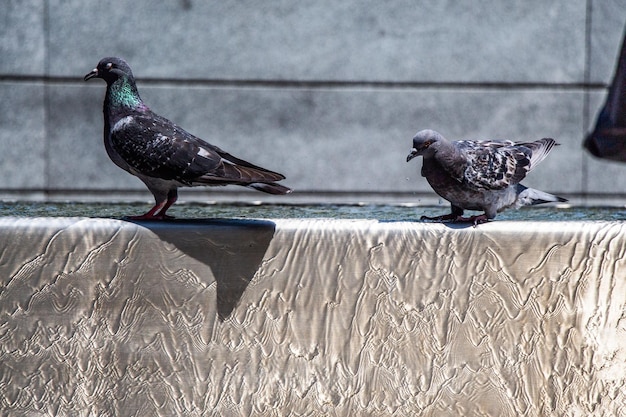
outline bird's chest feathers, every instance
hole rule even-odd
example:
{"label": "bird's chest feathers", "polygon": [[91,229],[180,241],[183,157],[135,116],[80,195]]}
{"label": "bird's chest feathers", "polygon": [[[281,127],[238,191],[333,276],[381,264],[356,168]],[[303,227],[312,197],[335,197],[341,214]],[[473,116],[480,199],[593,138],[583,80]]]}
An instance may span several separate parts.
{"label": "bird's chest feathers", "polygon": [[112,133],[115,133],[123,130],[129,126],[133,124],[134,120],[133,116],[126,116],[117,121],[112,127]]}
{"label": "bird's chest feathers", "polygon": [[454,177],[438,162],[433,158],[424,158],[422,168],[421,175],[426,178],[430,185],[438,192],[442,189],[447,189],[461,187],[463,182]]}
{"label": "bird's chest feathers", "polygon": [[[467,185],[462,179],[458,179],[447,169],[442,166],[438,161],[433,158],[428,158],[423,160],[422,174],[436,193],[449,201],[454,202],[465,199],[471,200],[483,198],[482,193],[478,192],[467,187]],[[456,168],[461,177],[464,167],[461,165]]]}
{"label": "bird's chest feathers", "polygon": [[453,155],[445,159],[434,157],[424,158],[421,175],[429,180],[432,178],[437,182],[442,182],[448,185],[462,184],[467,166],[466,161],[459,155],[453,154]]}
{"label": "bird's chest feathers", "polygon": [[110,133],[105,139],[105,147],[109,156],[117,165],[126,170],[132,172],[131,166],[141,166],[147,171],[155,169],[161,164],[163,159],[168,159],[172,156],[169,147],[169,138],[153,130],[134,115],[128,115],[115,121],[111,127]]}
{"label": "bird's chest feathers", "polygon": [[[427,180],[436,193],[456,206],[466,209],[477,210],[482,210],[495,204],[498,207],[511,204],[515,198],[515,194],[514,189],[510,187],[500,190],[495,190],[481,189],[474,187],[468,186],[466,180],[458,180],[435,159],[430,158],[424,160],[422,174]],[[464,165],[462,163],[459,168],[465,170]]]}
{"label": "bird's chest feathers", "polygon": [[158,160],[164,158],[169,158],[172,151],[171,146],[171,138],[156,130],[154,126],[146,123],[142,120],[138,119],[132,115],[128,115],[118,120],[112,127],[108,143],[117,153],[121,154],[127,159],[139,156],[143,159],[151,159]]}
{"label": "bird's chest feathers", "polygon": [[120,156],[119,152],[115,148],[112,136],[116,133],[121,131],[131,124],[132,124],[133,120],[132,116],[126,116],[115,122],[108,132],[106,126],[108,123],[108,119],[105,123],[105,137],[104,139],[105,149],[110,159],[118,166],[127,171],[129,171],[130,168],[127,162]]}

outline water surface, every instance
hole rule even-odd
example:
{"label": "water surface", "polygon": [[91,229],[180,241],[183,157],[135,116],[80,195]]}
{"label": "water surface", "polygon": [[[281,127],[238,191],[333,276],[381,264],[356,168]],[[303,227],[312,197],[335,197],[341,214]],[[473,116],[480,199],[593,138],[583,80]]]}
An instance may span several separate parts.
{"label": "water surface", "polygon": [[[198,203],[179,203],[169,209],[168,214],[185,219],[202,218],[206,219],[221,218],[319,218],[342,219],[372,219],[386,221],[419,221],[422,215],[433,216],[447,213],[449,208],[445,206],[359,204],[309,204],[303,205],[226,203],[206,204]],[[80,217],[103,218],[121,218],[146,212],[152,206],[142,203],[90,203],[68,202],[0,202],[0,216],[39,217]],[[626,220],[626,207],[536,206],[522,208],[518,210],[511,209],[499,214],[495,220],[534,221],[573,221],[596,220],[615,221]],[[476,212],[466,212],[466,214],[479,214]]]}

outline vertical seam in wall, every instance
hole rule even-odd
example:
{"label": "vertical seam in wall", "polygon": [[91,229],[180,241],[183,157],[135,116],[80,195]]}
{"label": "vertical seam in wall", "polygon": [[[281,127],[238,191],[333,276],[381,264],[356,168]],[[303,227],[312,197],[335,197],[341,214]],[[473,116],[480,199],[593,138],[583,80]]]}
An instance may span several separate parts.
{"label": "vertical seam in wall", "polygon": [[50,109],[49,90],[50,71],[49,54],[50,35],[49,32],[49,0],[45,0],[43,4],[43,19],[44,53],[43,51],[44,59],[43,90],[44,133],[43,156],[43,172],[44,178],[43,185],[43,191],[44,199],[47,200],[48,198],[50,186],[50,132],[49,113]]}
{"label": "vertical seam in wall", "polygon": [[[592,4],[593,0],[587,0],[586,4],[585,23],[585,35],[584,58],[583,102],[582,115],[582,141],[584,141],[586,131],[589,125],[590,95],[590,77],[591,55],[591,40],[592,18]],[[581,165],[582,185],[581,196],[584,204],[588,203],[589,179],[589,169],[588,164],[589,160],[586,156],[584,147],[581,154]]]}

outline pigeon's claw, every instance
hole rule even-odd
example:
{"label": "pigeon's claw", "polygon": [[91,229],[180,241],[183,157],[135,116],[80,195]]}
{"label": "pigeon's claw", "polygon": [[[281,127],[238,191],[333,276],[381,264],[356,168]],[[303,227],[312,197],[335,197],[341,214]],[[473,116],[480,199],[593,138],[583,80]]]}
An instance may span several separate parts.
{"label": "pigeon's claw", "polygon": [[457,216],[454,220],[454,222],[467,223],[472,223],[475,228],[478,224],[482,224],[488,222],[489,220],[485,213],[480,215],[467,217],[459,216]]}
{"label": "pigeon's claw", "polygon": [[450,220],[457,221],[456,219],[461,216],[451,213],[444,215],[431,217],[427,216],[422,216],[421,215],[420,220],[426,220],[442,222],[442,221],[446,221]]}
{"label": "pigeon's claw", "polygon": [[167,209],[177,200],[175,198],[155,205],[152,209],[145,213],[141,215],[135,216],[129,216],[125,218],[132,220],[167,220],[176,218],[166,214]]}
{"label": "pigeon's claw", "polygon": [[155,221],[164,220],[168,220],[176,218],[174,216],[166,215],[150,215],[146,213],[142,215],[132,216],[126,216],[125,218],[129,220],[157,220]]}
{"label": "pigeon's claw", "polygon": [[439,216],[432,217],[424,216],[420,216],[420,220],[427,220],[431,221],[442,222],[451,221],[457,223],[473,223],[474,227],[480,224],[490,221],[486,214],[483,214],[475,216],[465,217],[461,215],[453,213],[448,214]]}

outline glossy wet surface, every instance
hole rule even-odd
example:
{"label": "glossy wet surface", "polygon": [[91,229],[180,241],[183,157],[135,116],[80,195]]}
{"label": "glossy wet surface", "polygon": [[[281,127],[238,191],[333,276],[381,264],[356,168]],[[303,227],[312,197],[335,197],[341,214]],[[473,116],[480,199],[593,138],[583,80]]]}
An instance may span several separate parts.
{"label": "glossy wet surface", "polygon": [[[419,221],[421,216],[435,216],[448,213],[448,206],[379,205],[357,205],[318,204],[314,205],[236,204],[217,203],[219,204],[178,203],[167,212],[179,219],[248,218],[264,218],[268,219],[287,218],[375,219],[386,221]],[[132,203],[72,203],[54,202],[50,203],[32,202],[0,202],[0,216],[41,217],[75,217],[114,218],[142,214],[150,208],[150,204]],[[569,221],[599,220],[612,221],[626,220],[626,207],[572,207],[538,206],[506,211],[499,214],[496,220]],[[476,212],[467,212],[466,214],[479,214]]]}
{"label": "glossy wet surface", "polygon": [[[51,205],[12,206],[41,217],[0,217],[0,410],[11,410],[10,415],[192,416],[416,416],[620,416],[626,408],[624,309],[626,302],[626,223],[619,221],[583,221],[580,217],[606,220],[626,217],[615,209],[568,210],[541,208],[516,212],[524,221],[498,220],[475,228],[396,221],[439,212],[442,208],[371,206],[178,206],[175,214],[192,219],[169,222],[131,222],[104,218],[52,217],[48,215],[117,215],[144,210],[144,206]],[[324,219],[277,219],[193,220],[210,216],[310,216]],[[558,218],[576,221],[543,221]]]}

